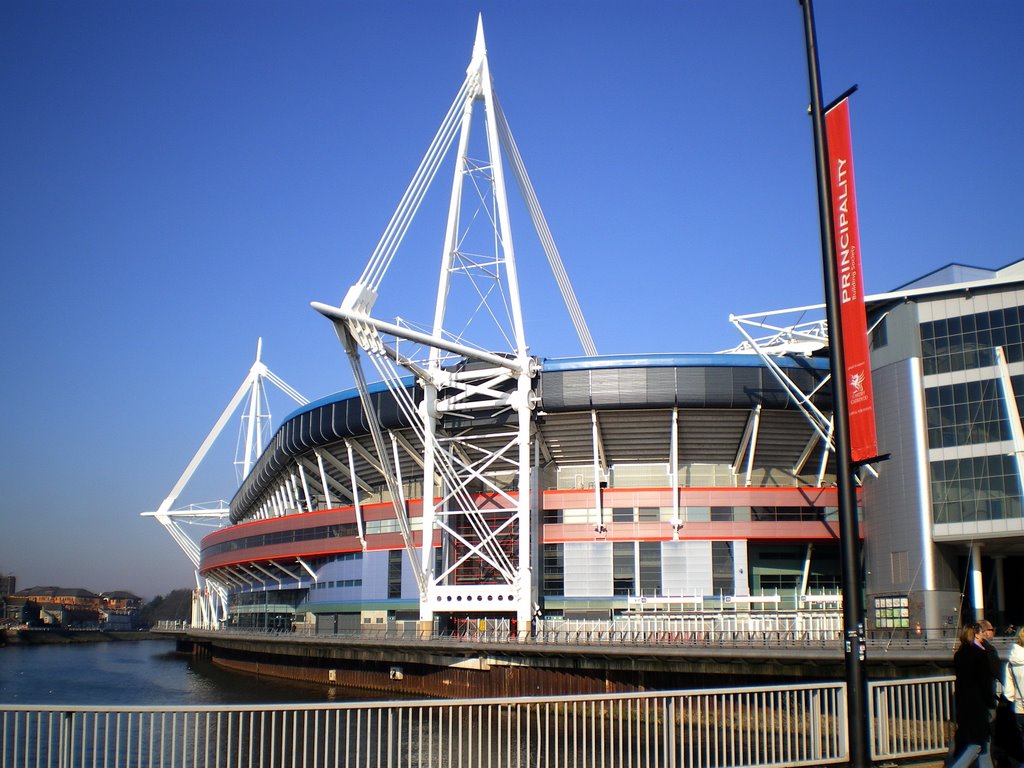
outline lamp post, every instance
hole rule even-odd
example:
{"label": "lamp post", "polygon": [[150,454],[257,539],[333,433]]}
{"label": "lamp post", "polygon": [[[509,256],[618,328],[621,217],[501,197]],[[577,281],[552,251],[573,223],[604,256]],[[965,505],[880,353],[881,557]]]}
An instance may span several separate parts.
{"label": "lamp post", "polygon": [[859,768],[870,766],[870,739],[868,722],[864,614],[855,482],[850,443],[848,398],[836,264],[836,248],[829,166],[812,0],[799,0],[802,7],[809,78],[821,241],[829,341],[837,479],[843,607],[844,654],[847,690],[847,731],[849,739],[850,765]]}

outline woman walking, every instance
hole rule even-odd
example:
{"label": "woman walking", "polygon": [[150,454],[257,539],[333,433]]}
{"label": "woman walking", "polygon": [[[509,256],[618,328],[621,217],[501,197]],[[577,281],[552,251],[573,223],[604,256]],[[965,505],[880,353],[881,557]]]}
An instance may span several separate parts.
{"label": "woman walking", "polygon": [[993,768],[990,750],[991,733],[990,712],[995,706],[995,679],[988,659],[988,655],[979,628],[975,625],[966,627],[961,631],[959,646],[953,658],[955,675],[954,699],[956,711],[955,758],[948,768],[966,768],[976,761],[979,768]]}

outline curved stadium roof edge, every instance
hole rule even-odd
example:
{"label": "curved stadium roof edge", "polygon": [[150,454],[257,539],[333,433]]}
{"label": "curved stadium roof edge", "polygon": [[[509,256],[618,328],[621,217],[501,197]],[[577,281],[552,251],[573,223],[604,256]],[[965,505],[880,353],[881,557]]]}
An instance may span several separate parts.
{"label": "curved stadium roof edge", "polygon": [[[714,353],[646,353],[642,354],[614,354],[610,355],[546,358],[541,358],[541,372],[619,368],[654,367],[760,367],[764,364],[756,354]],[[331,403],[358,397],[358,389],[351,387],[325,396],[293,410],[285,416],[282,425],[302,414]],[[829,364],[827,358],[789,357],[774,357],[775,362],[782,368],[800,368],[826,372]],[[371,395],[388,391],[385,382],[376,382],[367,387]],[[410,375],[400,379],[403,385],[410,387],[414,385],[414,377]]]}
{"label": "curved stadium roof edge", "polygon": [[[541,372],[587,369],[624,368],[637,367],[760,367],[764,364],[757,354],[712,353],[646,353],[636,354],[601,355],[590,357],[543,358]],[[810,358],[802,357],[776,357],[776,362],[783,368],[809,368],[817,370],[827,370],[829,361],[825,358]]]}
{"label": "curved stadium roof edge", "polygon": [[[771,409],[793,408],[782,386],[775,381],[761,359],[755,354],[644,354],[542,359],[538,390],[541,396],[540,409],[548,413],[681,407],[719,409],[749,408],[756,402]],[[231,502],[231,519],[237,521],[292,458],[319,447],[367,434],[369,430],[356,389],[346,389],[305,405],[287,415]],[[782,357],[774,359],[801,390],[810,393],[828,371],[827,359]],[[398,405],[382,382],[368,388],[382,427],[386,429],[410,426]],[[401,379],[406,388],[416,387],[412,376]],[[818,398],[830,397],[830,393],[818,393]]]}

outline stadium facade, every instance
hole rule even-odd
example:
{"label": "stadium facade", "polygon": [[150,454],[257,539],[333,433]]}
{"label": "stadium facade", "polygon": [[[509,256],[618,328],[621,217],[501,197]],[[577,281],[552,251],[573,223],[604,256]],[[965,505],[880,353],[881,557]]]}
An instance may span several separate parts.
{"label": "stadium facade", "polygon": [[[796,609],[809,600],[835,599],[839,589],[835,488],[830,466],[822,473],[823,443],[780,381],[753,355],[651,355],[544,360],[536,380],[537,407],[531,436],[532,473],[539,488],[531,509],[536,577],[530,591],[531,609],[547,617],[596,618],[646,611]],[[237,625],[286,626],[298,616],[329,630],[420,617],[419,594],[413,572],[420,562],[403,543],[383,466],[377,461],[358,394],[351,390],[300,408],[285,421],[230,505],[234,524],[203,539],[202,572],[220,582],[232,584],[230,614]],[[390,445],[393,440],[416,551],[422,548],[422,444],[386,389],[370,393]],[[461,535],[445,538],[435,531],[431,556],[437,573],[450,570],[445,583],[469,586],[501,582],[499,569],[485,559],[451,567],[464,556],[470,520],[461,518],[452,526]],[[466,619],[518,619],[513,584],[504,595],[447,594],[437,613],[440,628],[453,628]],[[818,359],[781,359],[784,380],[828,411],[827,366]],[[513,514],[510,501],[479,483],[469,489],[481,513],[498,529]],[[469,442],[486,441],[499,414],[483,412],[468,425],[457,417],[441,421],[445,433],[460,430]],[[513,558],[516,540],[499,536],[498,544]],[[516,478],[508,473],[501,483],[514,488]]]}
{"label": "stadium facade", "polygon": [[[194,544],[182,534],[172,509],[196,459],[155,514],[195,563],[200,579],[195,624],[335,631],[405,622],[440,631],[485,625],[529,630],[538,621],[741,615],[748,624],[790,616],[790,626],[840,626],[841,595],[827,331],[822,321],[804,322],[819,307],[763,314],[760,338],[747,332],[754,316],[733,319],[746,341],[725,355],[598,355],[492,85],[480,25],[465,80],[367,267],[340,305],[312,304],[332,323],[351,366],[356,388],[302,406],[286,418],[260,453],[254,432],[260,383],[269,373],[258,360],[216,428],[251,388],[244,479],[228,510],[200,514],[229,515],[230,523]],[[1016,393],[1024,393],[1024,263],[994,271],[953,265],[867,302],[879,448],[890,460],[859,470],[869,628],[929,631],[956,626],[964,612],[1003,623],[1024,621],[1021,595],[1006,585],[1020,582],[1024,560],[1024,438]],[[449,148],[457,146],[433,320],[420,326],[376,317],[377,298],[388,296],[399,247]],[[578,358],[542,358],[527,352],[505,174],[513,176],[585,353]],[[368,383],[364,369],[373,366],[380,383]],[[473,118],[483,106],[482,134]]]}

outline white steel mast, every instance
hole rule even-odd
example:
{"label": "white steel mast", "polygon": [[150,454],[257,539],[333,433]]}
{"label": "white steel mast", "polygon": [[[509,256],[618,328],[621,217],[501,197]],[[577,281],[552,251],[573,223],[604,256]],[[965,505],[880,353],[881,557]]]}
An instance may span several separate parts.
{"label": "white steel mast", "polygon": [[242,432],[245,436],[243,455],[234,462],[241,470],[240,480],[247,476],[263,448],[270,429],[270,413],[265,407],[265,380],[269,380],[299,405],[307,405],[309,401],[269,369],[261,360],[262,338],[257,340],[256,358],[248,373],[173,487],[156,511],[140,513],[145,517],[153,517],[162,525],[195,568],[196,589],[194,596],[192,625],[201,628],[215,628],[227,618],[227,586],[200,573],[200,544],[182,527],[181,523],[220,527],[230,514],[227,505],[222,501],[213,505],[192,505],[184,509],[172,509],[178,498],[201,464],[233,415],[248,395],[248,403],[241,413]]}
{"label": "white steel mast", "polygon": [[[521,630],[527,630],[536,608],[531,545],[533,411],[536,401],[532,383],[539,367],[527,350],[503,160],[507,157],[586,354],[597,353],[493,89],[481,18],[466,78],[359,281],[350,288],[340,307],[314,302],[313,307],[332,320],[349,357],[381,466],[387,470],[392,503],[414,565],[420,593],[420,620],[425,624],[441,613],[515,614]],[[415,330],[406,323],[384,321],[370,316],[386,271],[440,164],[458,139],[433,317],[429,330]],[[405,501],[362,371],[360,350],[379,372],[423,448],[423,534],[417,548]],[[485,160],[475,159],[471,149],[474,112],[482,104]],[[399,367],[413,374],[424,396],[418,403],[402,381]],[[498,342],[470,329],[473,319],[496,330]],[[473,225],[489,230],[489,238],[471,240]],[[471,302],[457,297],[457,287],[472,285]],[[452,315],[472,311],[464,325]]]}

